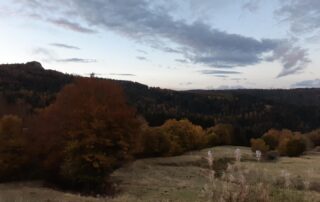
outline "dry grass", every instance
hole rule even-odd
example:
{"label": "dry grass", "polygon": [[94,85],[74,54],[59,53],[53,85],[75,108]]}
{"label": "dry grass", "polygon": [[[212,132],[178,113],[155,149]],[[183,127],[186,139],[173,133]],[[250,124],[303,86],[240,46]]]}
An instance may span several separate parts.
{"label": "dry grass", "polygon": [[[21,202],[45,201],[60,202],[70,201],[83,202],[100,202],[109,201],[113,202],[150,201],[208,201],[204,194],[204,188],[208,181],[208,164],[206,158],[208,154],[208,149],[195,152],[190,152],[181,156],[165,158],[155,158],[138,160],[114,172],[112,176],[118,186],[120,191],[115,199],[84,197],[78,195],[59,192],[42,187],[38,184],[10,184],[0,185],[0,202],[14,201]],[[245,173],[246,183],[252,183],[256,181],[259,176],[268,186],[269,194],[272,193],[271,197],[272,201],[295,201],[302,198],[306,201],[320,201],[320,192],[298,189],[293,186],[287,189],[283,187],[283,183],[280,178],[282,170],[286,170],[290,175],[290,179],[308,179],[312,183],[320,180],[320,172],[315,172],[320,170],[320,155],[309,155],[299,158],[281,158],[276,162],[257,162],[254,155],[251,153],[250,148],[240,147],[242,156],[241,161],[241,172]],[[214,164],[220,164],[213,166],[216,171],[216,187],[221,187],[226,186],[227,181],[217,175],[218,171],[224,167],[228,159],[234,158],[234,152],[237,147],[213,147]],[[237,184],[229,186],[230,192],[235,188],[240,188]],[[314,172],[307,172],[309,168],[313,168]],[[258,187],[253,191],[261,192]],[[293,195],[293,199],[287,197]],[[293,184],[297,182],[293,180]]]}

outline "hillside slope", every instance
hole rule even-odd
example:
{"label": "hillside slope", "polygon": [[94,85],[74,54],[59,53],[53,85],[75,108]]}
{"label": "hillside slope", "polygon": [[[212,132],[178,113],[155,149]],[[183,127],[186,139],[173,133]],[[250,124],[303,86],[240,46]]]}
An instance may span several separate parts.
{"label": "hillside slope", "polygon": [[[247,140],[238,144],[247,144],[250,137],[258,137],[271,128],[287,128],[296,131],[305,132],[320,127],[320,89],[265,90],[206,90],[178,91],[156,88],[151,88],[145,85],[139,83],[127,81],[117,81],[124,89],[129,103],[135,107],[138,111],[148,122],[152,126],[160,125],[168,119],[173,118],[179,119],[183,118],[187,118],[196,124],[206,127],[210,127],[218,123],[231,123],[235,128],[236,133],[245,138]],[[45,70],[40,63],[34,62],[23,64],[0,65],[0,109],[0,115],[8,113],[15,113],[21,115],[32,113],[38,108],[44,107],[48,105],[54,100],[56,93],[60,91],[62,87],[71,82],[76,77],[51,70]]]}

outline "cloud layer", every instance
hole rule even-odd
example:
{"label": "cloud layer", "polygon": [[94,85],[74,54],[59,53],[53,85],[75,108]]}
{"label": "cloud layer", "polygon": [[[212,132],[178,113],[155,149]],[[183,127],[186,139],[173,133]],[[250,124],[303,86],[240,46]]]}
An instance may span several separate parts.
{"label": "cloud layer", "polygon": [[[146,0],[78,0],[72,0],[68,1],[60,0],[51,1],[29,0],[22,0],[24,6],[34,15],[41,13],[48,13],[45,19],[49,22],[61,27],[77,32],[91,34],[97,32],[92,27],[115,32],[123,36],[173,54],[180,54],[187,60],[193,63],[218,68],[230,68],[244,66],[255,65],[265,61],[278,61],[284,66],[278,77],[294,74],[303,70],[309,62],[307,50],[294,45],[293,41],[281,39],[257,39],[236,34],[227,33],[200,21],[190,22],[175,19],[162,7],[156,6]],[[247,4],[248,9],[254,9],[254,4]],[[52,10],[57,11],[52,14]],[[70,20],[70,15],[73,20]]]}
{"label": "cloud layer", "polygon": [[320,88],[320,79],[316,79],[314,80],[307,80],[296,83],[291,86],[294,88]]}

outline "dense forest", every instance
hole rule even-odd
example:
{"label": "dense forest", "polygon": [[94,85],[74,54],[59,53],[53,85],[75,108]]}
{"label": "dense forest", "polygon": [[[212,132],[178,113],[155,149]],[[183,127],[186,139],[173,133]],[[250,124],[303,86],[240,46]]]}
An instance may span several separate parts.
{"label": "dense forest", "polygon": [[[137,109],[138,113],[144,117],[150,126],[159,126],[169,119],[186,119],[205,128],[221,123],[226,124],[232,124],[237,134],[240,138],[238,144],[249,144],[249,139],[262,136],[269,128],[281,129],[285,128],[295,131],[307,132],[319,127],[320,121],[320,89],[260,90],[256,89],[250,90],[202,90],[178,91],[149,87],[139,83],[127,81],[116,81],[121,85],[125,92],[129,104]],[[57,93],[67,84],[72,82],[77,76],[65,74],[51,70],[45,70],[40,63],[34,62],[30,62],[25,64],[0,65],[0,115],[9,114],[16,114],[22,117],[48,105],[54,100]]]}

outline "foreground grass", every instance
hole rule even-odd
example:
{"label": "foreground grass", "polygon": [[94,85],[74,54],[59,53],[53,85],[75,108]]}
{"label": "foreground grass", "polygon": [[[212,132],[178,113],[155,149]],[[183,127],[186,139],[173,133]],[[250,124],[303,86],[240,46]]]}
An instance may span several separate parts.
{"label": "foreground grass", "polygon": [[[191,152],[181,156],[165,158],[155,158],[138,160],[127,165],[122,168],[117,170],[112,174],[112,178],[115,182],[119,192],[115,199],[110,199],[102,197],[85,197],[75,194],[65,193],[42,187],[41,184],[33,183],[25,183],[21,184],[13,183],[0,185],[0,202],[18,201],[24,202],[28,201],[32,202],[43,201],[59,202],[70,201],[88,202],[119,201],[172,201],[206,201],[209,199],[204,196],[204,188],[208,181],[208,164],[206,159],[209,148],[195,152]],[[247,175],[248,181],[253,181],[260,177],[271,185],[269,188],[272,195],[270,200],[275,201],[320,201],[320,190],[317,191],[317,186],[307,190],[296,185],[294,180],[304,179],[312,183],[320,182],[320,155],[308,155],[297,158],[288,158],[284,157],[276,162],[256,162],[249,148],[240,147],[242,154],[242,160],[240,164],[242,168],[252,171],[253,174]],[[234,151],[236,147],[214,147],[213,152],[215,159],[215,166],[216,174],[219,174],[219,170],[225,169],[228,163],[234,159]],[[283,188],[279,179],[279,185],[275,184],[280,177],[284,170],[290,174],[290,179],[294,179],[289,188]],[[223,187],[227,183],[217,176],[215,183],[219,187]],[[293,198],[288,198],[288,196],[293,196]]]}

